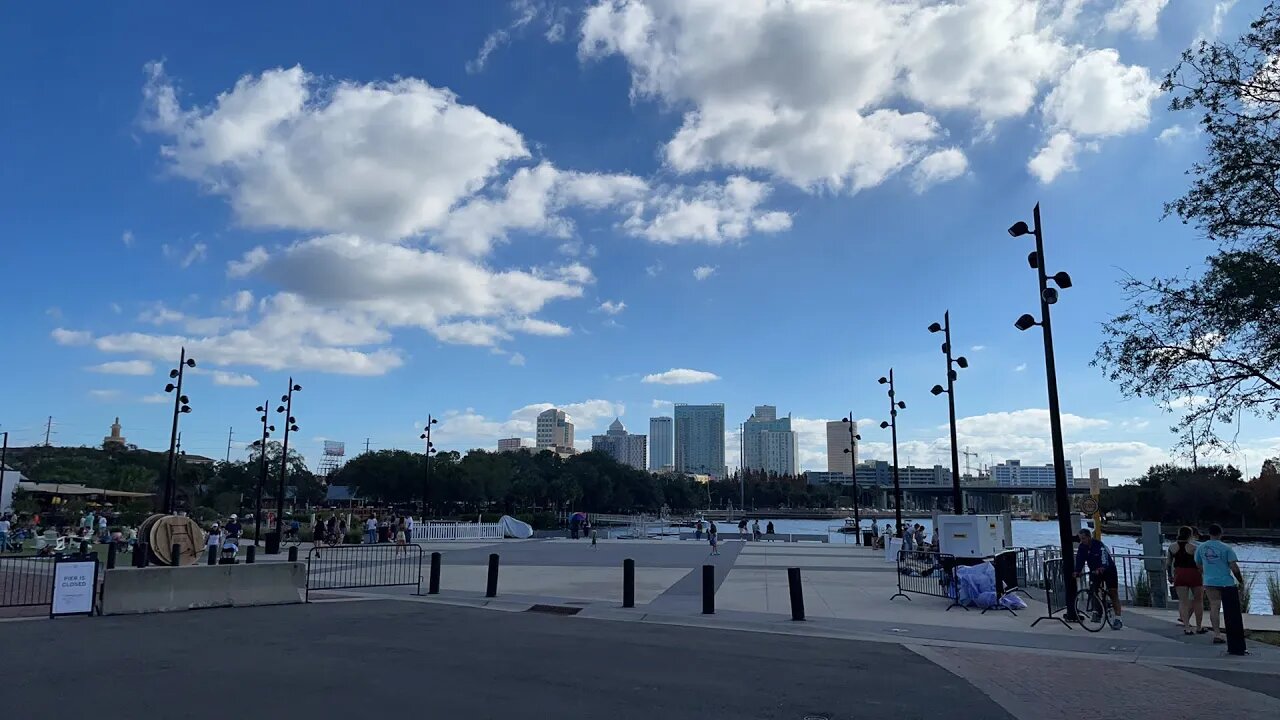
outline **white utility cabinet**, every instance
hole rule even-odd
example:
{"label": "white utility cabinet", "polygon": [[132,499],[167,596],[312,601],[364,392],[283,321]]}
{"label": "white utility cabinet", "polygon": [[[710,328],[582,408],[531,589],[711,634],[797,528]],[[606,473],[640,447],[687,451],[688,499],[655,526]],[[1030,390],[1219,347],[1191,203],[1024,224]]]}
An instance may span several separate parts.
{"label": "white utility cabinet", "polygon": [[958,557],[991,557],[1007,548],[1010,538],[1005,538],[1004,525],[1001,515],[969,515],[938,515],[937,520],[937,533],[940,552]]}

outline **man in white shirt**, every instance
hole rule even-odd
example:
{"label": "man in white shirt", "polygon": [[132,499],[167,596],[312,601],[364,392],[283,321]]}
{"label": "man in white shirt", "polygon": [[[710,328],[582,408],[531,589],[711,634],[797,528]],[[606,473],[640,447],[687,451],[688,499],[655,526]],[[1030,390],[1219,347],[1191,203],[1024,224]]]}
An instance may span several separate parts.
{"label": "man in white shirt", "polygon": [[413,542],[413,538],[414,520],[411,515],[406,517],[405,525],[406,539],[409,542]]}
{"label": "man in white shirt", "polygon": [[378,522],[375,516],[371,515],[365,523],[365,542],[368,544],[372,544],[376,543],[377,537]]}
{"label": "man in white shirt", "polygon": [[8,515],[0,516],[0,551],[8,551],[9,536],[11,529],[11,523]]}

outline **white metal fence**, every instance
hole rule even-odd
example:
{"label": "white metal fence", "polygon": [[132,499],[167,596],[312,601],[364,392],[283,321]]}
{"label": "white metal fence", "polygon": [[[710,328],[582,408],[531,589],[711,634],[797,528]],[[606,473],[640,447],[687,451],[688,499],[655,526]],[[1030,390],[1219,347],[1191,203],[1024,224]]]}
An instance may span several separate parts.
{"label": "white metal fence", "polygon": [[504,538],[504,532],[501,523],[430,523],[415,525],[412,534],[412,542],[473,540],[499,540]]}

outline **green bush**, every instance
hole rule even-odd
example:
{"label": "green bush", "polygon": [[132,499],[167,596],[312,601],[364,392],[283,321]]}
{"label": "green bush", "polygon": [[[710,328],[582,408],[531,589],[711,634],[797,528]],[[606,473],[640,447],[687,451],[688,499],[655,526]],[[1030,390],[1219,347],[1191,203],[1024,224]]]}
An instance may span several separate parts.
{"label": "green bush", "polygon": [[1266,579],[1266,588],[1271,607],[1271,611],[1273,615],[1280,615],[1280,572],[1271,572]]}
{"label": "green bush", "polygon": [[536,512],[532,513],[522,513],[514,515],[516,519],[531,525],[534,530],[552,530],[557,528],[559,523],[555,513],[549,512]]}
{"label": "green bush", "polygon": [[1241,590],[1240,598],[1241,612],[1246,614],[1250,612],[1252,591],[1257,579],[1257,573],[1244,573],[1244,584]]}
{"label": "green bush", "polygon": [[1140,569],[1135,582],[1135,597],[1134,604],[1138,606],[1147,607],[1152,606],[1151,585],[1145,569]]}

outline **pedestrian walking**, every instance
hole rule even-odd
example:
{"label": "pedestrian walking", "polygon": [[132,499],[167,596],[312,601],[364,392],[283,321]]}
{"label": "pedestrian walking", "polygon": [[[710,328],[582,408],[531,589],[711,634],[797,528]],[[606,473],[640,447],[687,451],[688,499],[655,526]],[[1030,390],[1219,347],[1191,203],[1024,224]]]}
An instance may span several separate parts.
{"label": "pedestrian walking", "polygon": [[395,554],[398,555],[402,552],[407,555],[407,539],[403,517],[397,520],[395,528],[395,541],[396,549]]}
{"label": "pedestrian walking", "polygon": [[702,539],[703,529],[703,521],[699,519],[695,525],[695,539],[699,541]]}
{"label": "pedestrian walking", "polygon": [[744,516],[739,522],[738,525],[738,529],[740,538],[745,542],[748,538],[747,533],[747,529],[748,525],[747,521]]}
{"label": "pedestrian walking", "polygon": [[1195,550],[1194,559],[1202,575],[1205,592],[1209,599],[1210,613],[1214,644],[1225,644],[1228,640],[1222,635],[1220,620],[1224,598],[1234,602],[1234,607],[1239,608],[1239,585],[1243,585],[1244,579],[1238,564],[1238,559],[1234,549],[1222,542],[1222,527],[1216,523],[1209,526],[1209,540],[1199,545]]}
{"label": "pedestrian walking", "polygon": [[371,514],[366,521],[365,526],[365,542],[368,544],[372,544],[376,543],[377,538],[378,522],[375,515]]}
{"label": "pedestrian walking", "polygon": [[[1202,634],[1207,632],[1203,625],[1204,603],[1203,576],[1195,560],[1198,544],[1193,542],[1194,530],[1191,526],[1183,526],[1179,531],[1176,542],[1170,545],[1166,560],[1166,571],[1171,579],[1179,605],[1179,619],[1185,635]],[[1193,612],[1196,618],[1196,629],[1192,629],[1190,622]]]}
{"label": "pedestrian walking", "polygon": [[718,549],[717,525],[712,521],[709,526],[707,535],[711,549],[710,555],[715,556],[721,555]]}
{"label": "pedestrian walking", "polygon": [[754,541],[760,541],[762,535],[759,520],[755,519],[752,525],[752,536]]}
{"label": "pedestrian walking", "polygon": [[770,542],[775,540],[774,536],[775,532],[774,522],[768,520],[766,528],[766,534]]}
{"label": "pedestrian walking", "polygon": [[597,549],[598,545],[598,537],[596,529],[592,529],[590,534],[591,544],[592,549]]}

